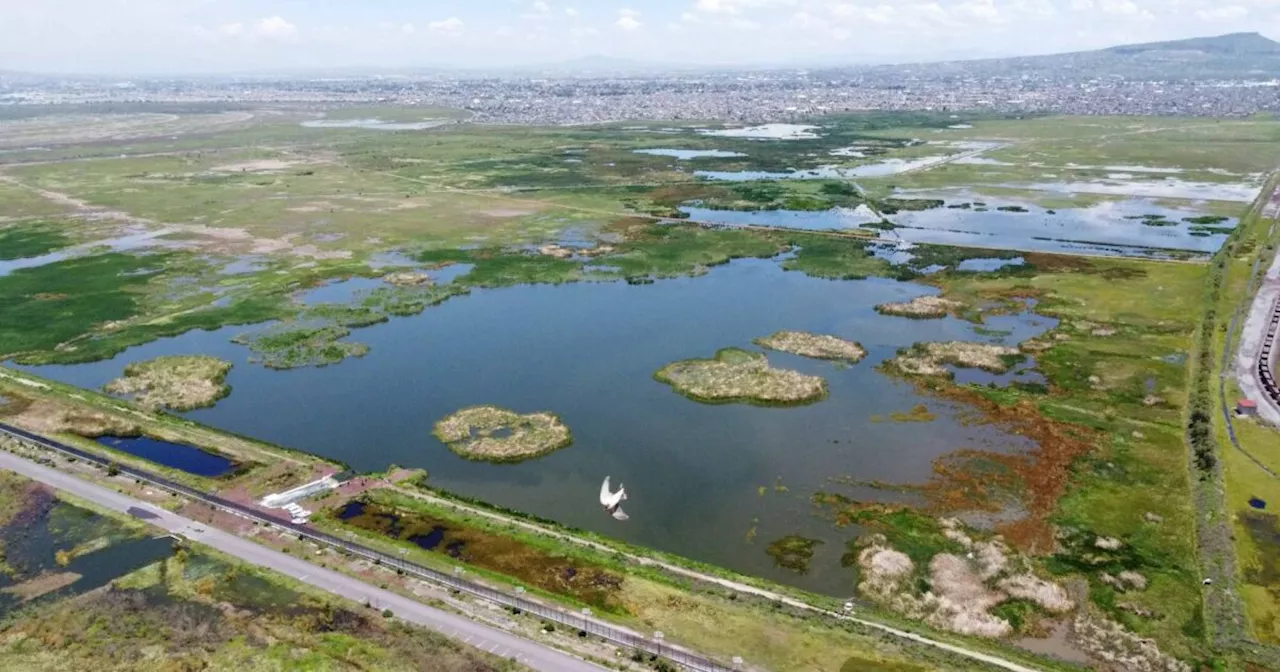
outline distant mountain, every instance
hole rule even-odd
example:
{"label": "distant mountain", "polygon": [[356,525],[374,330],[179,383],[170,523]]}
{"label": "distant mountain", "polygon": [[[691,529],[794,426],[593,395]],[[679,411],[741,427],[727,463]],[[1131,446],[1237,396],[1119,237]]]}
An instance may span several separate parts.
{"label": "distant mountain", "polygon": [[1118,46],[1098,50],[1047,55],[890,66],[877,66],[876,70],[897,69],[923,76],[1000,76],[1065,77],[1075,79],[1116,78],[1159,81],[1178,80],[1199,80],[1272,79],[1280,77],[1280,44],[1258,33],[1235,33],[1218,36]]}
{"label": "distant mountain", "polygon": [[1244,55],[1280,55],[1280,43],[1272,40],[1258,33],[1235,33],[1212,37],[1205,37],[1111,47],[1102,51],[1120,55],[1149,54],[1180,54],[1223,55],[1237,56]]}

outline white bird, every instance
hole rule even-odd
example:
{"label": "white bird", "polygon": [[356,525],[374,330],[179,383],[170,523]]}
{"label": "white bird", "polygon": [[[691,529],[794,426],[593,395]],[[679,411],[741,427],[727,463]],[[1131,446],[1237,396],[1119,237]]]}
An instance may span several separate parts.
{"label": "white bird", "polygon": [[607,475],[603,482],[600,494],[600,503],[604,507],[606,512],[611,514],[614,518],[620,521],[624,521],[630,518],[620,507],[621,502],[627,498],[625,487],[620,484],[619,490],[615,493],[610,491],[610,479]]}

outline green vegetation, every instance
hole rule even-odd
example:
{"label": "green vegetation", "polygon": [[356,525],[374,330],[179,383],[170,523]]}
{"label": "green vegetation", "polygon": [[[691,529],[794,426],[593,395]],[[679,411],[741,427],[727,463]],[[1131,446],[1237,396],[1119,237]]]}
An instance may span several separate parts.
{"label": "green vegetation", "polygon": [[300,326],[273,328],[256,334],[243,334],[232,340],[237,343],[248,346],[256,355],[256,360],[273,369],[288,369],[306,366],[324,366],[338,363],[350,356],[360,357],[368,353],[368,347],[362,344],[341,341],[351,334],[348,328],[336,326],[310,327]]}
{"label": "green vegetation", "polygon": [[157,266],[164,261],[163,257],[139,257],[114,253],[71,259],[33,268],[18,270],[0,278],[0,312],[6,316],[0,327],[0,356],[40,350],[50,350],[107,322],[127,319],[138,312],[138,290],[158,273]]}
{"label": "green vegetation", "polygon": [[516,663],[474,649],[439,634],[378,617],[372,612],[213,555],[183,550],[174,557],[120,579],[113,586],[80,599],[57,602],[26,611],[8,623],[0,654],[11,669],[136,669],[147,665],[178,669],[364,669],[418,670],[422,660],[430,660],[432,668],[447,671],[522,670]]}
{"label": "green vegetation", "polygon": [[548,593],[558,594],[600,610],[618,612],[623,610],[619,594],[624,578],[606,565],[597,565],[572,557],[553,554],[510,537],[486,532],[416,511],[412,501],[391,493],[374,492],[357,501],[348,503],[338,513],[343,525],[406,541],[433,553],[486,571],[504,575]]}
{"label": "green vegetation", "polygon": [[20,259],[40,256],[61,249],[70,243],[61,232],[44,226],[13,226],[6,228],[0,228],[0,261]]}
{"label": "green vegetation", "polygon": [[795,535],[791,535],[776,540],[768,545],[766,551],[773,559],[777,566],[801,574],[808,574],[809,566],[817,546],[824,543],[820,540],[807,538]]}

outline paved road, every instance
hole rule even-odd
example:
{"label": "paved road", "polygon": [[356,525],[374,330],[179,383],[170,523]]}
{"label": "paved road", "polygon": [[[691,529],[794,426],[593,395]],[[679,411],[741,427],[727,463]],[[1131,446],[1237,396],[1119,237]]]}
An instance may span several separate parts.
{"label": "paved road", "polygon": [[137,516],[141,512],[148,523],[212,547],[254,565],[279,572],[357,603],[367,602],[379,609],[391,609],[397,617],[431,629],[496,655],[515,659],[531,668],[548,672],[600,672],[603,668],[545,646],[373,586],[353,578],[194,521],[138,500],[0,450],[0,467],[115,511]]}

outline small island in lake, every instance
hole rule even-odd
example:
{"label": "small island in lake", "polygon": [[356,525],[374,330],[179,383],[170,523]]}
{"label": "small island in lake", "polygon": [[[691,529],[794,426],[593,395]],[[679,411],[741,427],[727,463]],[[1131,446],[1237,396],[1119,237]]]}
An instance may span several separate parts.
{"label": "small island in lake", "polygon": [[876,311],[884,315],[897,316],[918,319],[938,319],[953,313],[964,307],[962,302],[930,295],[917,297],[907,302],[881,304],[875,307]]}
{"label": "small island in lake", "polygon": [[1025,357],[1018,348],[991,344],[954,341],[944,342],[918,343],[911,348],[900,351],[899,355],[884,364],[887,369],[906,375],[951,377],[953,373],[944,366],[948,364],[965,368],[975,368],[998,374],[1006,373],[1012,366]]}
{"label": "small island in lake", "polygon": [[694,359],[678,361],[664,367],[655,374],[656,379],[671,386],[689,398],[706,403],[729,403],[742,402],[763,405],[796,405],[822,400],[828,392],[825,379],[790,370],[771,367],[765,355],[736,348],[728,348],[718,351],[713,359]]}
{"label": "small island in lake", "polygon": [[130,364],[125,368],[123,376],[112,381],[105,386],[106,391],[113,394],[132,397],[135,402],[152,409],[165,408],[177,411],[184,411],[211,406],[230,393],[230,386],[225,383],[226,376],[232,367],[230,362],[208,356],[163,356],[151,360]]}
{"label": "small island in lake", "polygon": [[866,350],[858,343],[833,336],[804,332],[783,330],[768,337],[755,339],[755,343],[765,348],[812,358],[856,363],[866,357]]}
{"label": "small island in lake", "polygon": [[434,429],[434,435],[449,446],[454,452],[468,459],[496,462],[516,462],[543,455],[572,444],[572,435],[569,429],[556,415],[546,412],[523,414],[493,406],[477,406],[463,409],[437,422]]}

